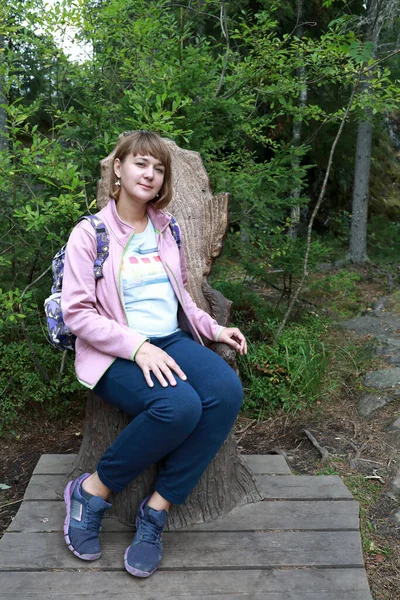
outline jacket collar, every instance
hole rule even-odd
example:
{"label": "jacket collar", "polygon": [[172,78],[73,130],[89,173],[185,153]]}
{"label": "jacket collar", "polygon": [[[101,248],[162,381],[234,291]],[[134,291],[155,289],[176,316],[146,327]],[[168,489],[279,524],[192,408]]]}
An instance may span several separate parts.
{"label": "jacket collar", "polygon": [[[111,198],[103,210],[110,224],[111,228],[115,231],[118,236],[129,237],[132,233],[133,227],[121,219],[118,214],[115,200]],[[153,203],[147,203],[147,212],[154,227],[161,232],[164,231],[171,221],[171,216],[156,208]]]}
{"label": "jacket collar", "polygon": [[171,216],[168,214],[156,208],[153,203],[148,203],[147,207],[147,211],[151,221],[156,228],[161,232],[165,230],[168,226],[171,220]]}

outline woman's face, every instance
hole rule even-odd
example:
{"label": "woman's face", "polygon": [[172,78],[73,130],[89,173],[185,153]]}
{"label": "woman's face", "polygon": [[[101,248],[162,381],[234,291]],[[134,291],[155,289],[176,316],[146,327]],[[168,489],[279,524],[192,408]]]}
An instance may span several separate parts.
{"label": "woman's face", "polygon": [[159,192],[162,186],[164,179],[165,168],[159,160],[149,155],[135,155],[130,154],[122,162],[117,158],[114,162],[114,171],[117,177],[120,178],[120,191],[119,200],[124,199],[128,199],[136,203],[143,204],[153,200]]}

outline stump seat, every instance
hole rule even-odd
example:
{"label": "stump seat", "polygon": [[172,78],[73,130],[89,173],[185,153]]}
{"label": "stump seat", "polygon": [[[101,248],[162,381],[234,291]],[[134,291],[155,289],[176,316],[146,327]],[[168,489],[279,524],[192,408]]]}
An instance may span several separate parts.
{"label": "stump seat", "polygon": [[[188,270],[188,290],[196,304],[206,311],[222,325],[228,325],[231,303],[221,293],[213,289],[207,281],[214,260],[220,255],[228,225],[229,193],[212,195],[207,174],[199,154],[180,148],[171,140],[167,140],[172,159],[173,200],[166,210],[179,222]],[[210,521],[223,516],[236,507],[260,500],[262,496],[252,472],[238,454],[234,438],[231,434],[184,505],[172,507],[167,528],[173,530],[197,523]],[[93,393],[89,393],[83,441],[70,475],[72,477],[83,472],[93,472],[99,459],[118,434],[129,423],[129,418],[116,408],[106,404]],[[140,501],[152,491],[157,472],[157,465],[152,465],[123,491],[112,498],[113,512],[122,523],[133,524]],[[101,179],[98,186],[97,203],[99,209],[103,208],[109,200],[108,193],[114,157],[112,153],[101,161]],[[212,349],[223,357],[235,369],[235,351],[226,344],[211,343],[204,340]]]}

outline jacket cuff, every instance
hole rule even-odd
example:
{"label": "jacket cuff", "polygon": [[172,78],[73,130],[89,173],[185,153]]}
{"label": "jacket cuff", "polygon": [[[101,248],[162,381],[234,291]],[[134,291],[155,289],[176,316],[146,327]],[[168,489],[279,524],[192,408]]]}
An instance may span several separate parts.
{"label": "jacket cuff", "polygon": [[134,361],[135,360],[135,356],[137,352],[143,344],[147,341],[149,341],[149,338],[144,338],[136,347],[134,350],[133,354],[131,356],[130,360]]}
{"label": "jacket cuff", "polygon": [[218,342],[218,340],[222,331],[227,327],[221,327],[221,328],[217,335],[216,336],[215,341]]}

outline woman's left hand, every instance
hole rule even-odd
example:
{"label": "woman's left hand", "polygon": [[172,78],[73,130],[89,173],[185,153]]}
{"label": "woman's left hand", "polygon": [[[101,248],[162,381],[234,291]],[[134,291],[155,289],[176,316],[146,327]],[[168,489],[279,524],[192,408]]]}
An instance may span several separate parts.
{"label": "woman's left hand", "polygon": [[219,336],[218,341],[219,342],[225,343],[231,346],[242,355],[247,355],[247,344],[246,340],[244,336],[239,329],[234,327],[232,328],[226,327],[228,328],[223,329]]}

